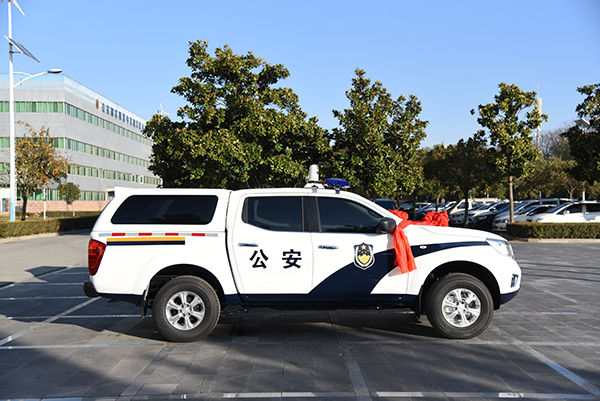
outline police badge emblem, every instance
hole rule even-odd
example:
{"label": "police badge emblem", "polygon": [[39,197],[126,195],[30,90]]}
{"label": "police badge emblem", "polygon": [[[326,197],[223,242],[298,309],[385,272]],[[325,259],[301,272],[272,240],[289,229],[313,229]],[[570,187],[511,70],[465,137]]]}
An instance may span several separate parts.
{"label": "police badge emblem", "polygon": [[354,265],[364,270],[365,270],[372,266],[374,263],[373,245],[362,243],[354,246]]}

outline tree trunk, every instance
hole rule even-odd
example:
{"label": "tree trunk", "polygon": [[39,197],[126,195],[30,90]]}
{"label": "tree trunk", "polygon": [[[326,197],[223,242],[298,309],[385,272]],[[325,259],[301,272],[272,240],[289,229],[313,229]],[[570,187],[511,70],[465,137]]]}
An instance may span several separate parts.
{"label": "tree trunk", "polygon": [[22,214],[21,217],[21,221],[25,221],[26,219],[26,211],[28,195],[27,197],[25,193],[23,196]]}
{"label": "tree trunk", "polygon": [[509,221],[510,223],[514,223],[514,210],[513,199],[514,201],[513,192],[513,176],[509,176],[508,178],[509,198]]}
{"label": "tree trunk", "polygon": [[469,203],[468,204],[469,196],[469,191],[468,191],[464,192],[465,209],[464,212],[464,220],[462,224],[463,228],[467,226],[468,219]]}

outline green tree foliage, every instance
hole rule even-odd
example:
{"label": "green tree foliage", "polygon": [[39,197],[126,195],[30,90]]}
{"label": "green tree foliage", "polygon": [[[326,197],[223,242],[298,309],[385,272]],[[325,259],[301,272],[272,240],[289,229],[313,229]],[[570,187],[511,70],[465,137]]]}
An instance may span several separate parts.
{"label": "green tree foliage", "polygon": [[[533,138],[531,133],[541,125],[543,121],[547,121],[547,115],[540,114],[538,110],[534,108],[525,114],[525,118],[520,118],[520,114],[535,104],[536,92],[524,92],[514,84],[500,83],[500,93],[495,96],[495,102],[479,106],[479,112],[478,123],[484,128],[477,133],[482,136],[486,135],[485,128],[489,133],[489,142],[492,147],[487,154],[490,161],[499,177],[506,178],[509,190],[510,212],[510,221],[514,223],[513,194],[513,178],[526,175],[535,168],[534,161],[539,158],[540,153],[532,144]],[[471,110],[471,114],[475,114],[475,110]]]}
{"label": "green tree foliage", "polygon": [[66,179],[70,164],[67,159],[57,154],[50,137],[48,128],[43,127],[37,132],[31,128],[28,124],[25,124],[28,133],[17,141],[16,146],[16,155],[15,162],[17,187],[21,190],[23,201],[22,215],[21,220],[26,220],[27,199],[34,194],[36,190],[47,188],[52,182],[60,183],[62,179]]}
{"label": "green tree foliage", "polygon": [[467,140],[462,139],[455,145],[450,145],[445,154],[445,172],[443,173],[448,181],[453,181],[460,191],[466,206],[464,212],[464,225],[468,224],[468,200],[472,191],[484,184],[489,177],[489,169],[486,160],[486,140],[480,135],[476,134]]}
{"label": "green tree foliage", "polygon": [[570,152],[577,164],[576,167],[571,170],[573,175],[579,180],[586,181],[591,185],[596,181],[600,181],[600,84],[595,84],[577,88],[578,92],[586,97],[576,108],[577,115],[581,118],[585,118],[589,122],[589,127],[584,127],[576,125],[570,128],[564,135],[568,140]]}
{"label": "green tree foliage", "polygon": [[411,95],[407,100],[403,95],[394,100],[380,82],[371,83],[364,70],[356,69],[356,77],[352,79],[352,88],[345,93],[351,107],[341,112],[334,109],[333,114],[339,121],[340,128],[333,129],[330,138],[334,143],[333,147],[334,157],[331,163],[330,170],[350,181],[352,187],[357,192],[362,192],[366,197],[391,196],[400,193],[412,193],[421,181],[421,167],[413,164],[413,157],[426,135],[425,128],[429,122],[418,119],[422,109],[420,100]]}
{"label": "green tree foliage", "polygon": [[553,158],[547,161],[540,159],[535,161],[536,167],[533,172],[525,176],[515,179],[515,195],[517,199],[529,199],[538,198],[541,192],[541,197],[567,197],[572,198],[578,193],[584,189],[584,182],[578,181],[569,174],[570,169],[576,164],[573,160],[562,160],[558,158]]}
{"label": "green tree foliage", "polygon": [[184,122],[173,122],[167,117],[156,113],[146,125],[145,134],[154,141],[150,170],[162,178],[164,187],[218,187],[234,189],[245,187],[295,186],[304,181],[310,164],[318,164],[330,148],[322,129],[317,124],[317,118],[307,119],[306,115],[300,108],[296,94],[291,89],[275,86],[290,74],[282,64],[271,65],[250,52],[246,55],[237,55],[227,46],[216,49],[214,58],[207,51],[207,42],[201,40],[190,43],[188,65],[191,69],[191,76],[180,78],[179,84],[171,90],[185,99],[188,104],[179,109],[177,114]]}
{"label": "green tree foliage", "polygon": [[455,177],[447,168],[451,158],[450,155],[452,148],[444,145],[434,145],[434,147],[426,150],[420,159],[423,167],[424,182],[421,191],[425,194],[430,196],[436,200],[436,209],[439,205],[441,199],[456,191],[457,187]]}
{"label": "green tree foliage", "polygon": [[59,192],[61,199],[67,203],[67,205],[71,205],[72,209],[73,217],[75,217],[74,209],[73,205],[74,201],[78,200],[80,196],[80,188],[75,184],[71,182],[59,186]]}

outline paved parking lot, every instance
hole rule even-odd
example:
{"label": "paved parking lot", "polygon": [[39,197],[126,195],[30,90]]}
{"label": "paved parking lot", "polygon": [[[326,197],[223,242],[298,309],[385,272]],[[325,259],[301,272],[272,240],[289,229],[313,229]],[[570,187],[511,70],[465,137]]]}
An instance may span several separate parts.
{"label": "paved parking lot", "polygon": [[12,399],[115,400],[203,399],[208,398],[340,400],[496,400],[501,399],[600,400],[600,244],[512,243],[524,273],[524,282],[520,295],[497,311],[488,331],[474,340],[460,341],[440,338],[423,317],[419,320],[409,311],[313,311],[283,312],[264,309],[224,316],[215,330],[206,341],[187,344],[167,343],[154,329],[151,318],[141,319],[135,305],[85,298],[80,285],[87,277],[86,264],[75,264],[22,281],[0,287],[0,401]]}

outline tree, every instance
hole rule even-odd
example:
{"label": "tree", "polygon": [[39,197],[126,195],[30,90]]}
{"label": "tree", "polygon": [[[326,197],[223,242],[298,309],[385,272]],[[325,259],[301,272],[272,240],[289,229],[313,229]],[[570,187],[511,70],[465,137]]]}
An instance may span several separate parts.
{"label": "tree", "polygon": [[448,179],[453,179],[456,185],[459,189],[465,202],[464,218],[463,225],[467,226],[468,220],[469,200],[471,191],[484,183],[489,176],[486,161],[486,142],[482,135],[476,134],[467,140],[462,139],[455,145],[450,145],[448,151],[445,155],[445,173]]}
{"label": "tree", "polygon": [[74,218],[75,216],[74,209],[73,205],[74,201],[78,200],[80,196],[80,190],[78,186],[71,182],[59,186],[59,191],[61,199],[67,203],[67,205],[72,205],[72,212]]}
{"label": "tree", "polygon": [[175,123],[168,117],[155,114],[146,125],[145,134],[154,141],[150,170],[162,178],[164,187],[218,187],[234,189],[243,187],[296,185],[304,181],[310,164],[318,164],[330,148],[322,128],[318,127],[316,118],[307,119],[306,115],[300,108],[296,94],[290,88],[274,87],[290,73],[282,64],[270,65],[250,52],[246,55],[237,55],[227,46],[215,49],[215,57],[211,57],[207,50],[207,41],[190,42],[188,65],[192,71],[190,77],[179,78],[179,84],[171,90],[185,99],[188,103],[179,109],[177,114],[184,121]]}
{"label": "tree", "polygon": [[600,84],[595,84],[576,88],[579,93],[586,96],[583,102],[576,107],[577,114],[581,119],[585,119],[589,125],[587,128],[585,123],[573,126],[563,135],[568,139],[571,154],[578,165],[571,170],[573,175],[579,180],[586,181],[592,186],[595,180],[600,182]]}
{"label": "tree", "polygon": [[16,144],[15,164],[16,170],[16,180],[17,186],[21,191],[23,204],[21,220],[25,221],[26,217],[27,199],[34,194],[36,190],[41,189],[48,188],[51,183],[60,183],[62,179],[66,179],[70,164],[67,159],[57,154],[50,137],[48,128],[43,127],[37,132],[27,124],[24,124],[29,133],[18,140]]}
{"label": "tree", "polygon": [[456,183],[455,176],[448,171],[448,163],[451,159],[450,155],[451,147],[443,145],[436,145],[432,148],[427,150],[422,157],[422,162],[424,177],[424,181],[422,190],[432,197],[436,199],[436,210],[440,203],[440,199],[456,191]]}
{"label": "tree", "polygon": [[566,197],[573,198],[574,192],[584,190],[584,182],[578,181],[569,174],[570,169],[576,164],[573,160],[562,160],[558,158],[553,158],[547,161],[540,159],[534,162],[537,168],[531,173],[526,176],[515,179],[515,190],[521,199],[526,198],[537,198],[541,192],[542,197]]}
{"label": "tree", "polygon": [[352,79],[352,88],[345,93],[351,107],[341,112],[333,109],[333,114],[339,121],[340,128],[333,128],[330,138],[334,143],[333,148],[334,158],[331,163],[332,170],[350,181],[352,187],[358,192],[362,192],[366,197],[375,198],[379,195],[390,195],[400,193],[412,193],[420,181],[421,167],[411,163],[425,135],[425,128],[429,122],[418,119],[422,109],[420,101],[412,95],[407,99],[401,95],[395,101],[379,81],[372,84],[370,79],[366,78],[365,70],[355,69],[356,77]]}
{"label": "tree", "polygon": [[566,125],[553,130],[542,132],[539,137],[538,148],[541,152],[543,161],[548,161],[556,158],[562,160],[572,160],[572,156],[570,154],[570,150],[568,141],[564,135],[570,127]]}
{"label": "tree", "polygon": [[[536,108],[526,113],[525,118],[520,119],[519,115],[525,110],[533,106],[535,102],[536,92],[524,92],[514,84],[500,83],[500,93],[495,96],[495,102],[479,106],[479,116],[477,121],[485,129],[479,131],[480,136],[486,135],[485,128],[489,131],[489,142],[492,147],[487,154],[498,176],[506,178],[509,192],[509,198],[510,222],[514,222],[513,193],[513,179],[527,174],[534,169],[534,161],[539,158],[540,153],[532,144],[533,138],[531,133],[541,125],[543,121],[547,121],[547,115],[541,114]],[[475,110],[471,110],[471,114],[475,114]]]}

